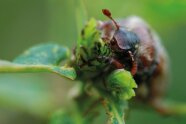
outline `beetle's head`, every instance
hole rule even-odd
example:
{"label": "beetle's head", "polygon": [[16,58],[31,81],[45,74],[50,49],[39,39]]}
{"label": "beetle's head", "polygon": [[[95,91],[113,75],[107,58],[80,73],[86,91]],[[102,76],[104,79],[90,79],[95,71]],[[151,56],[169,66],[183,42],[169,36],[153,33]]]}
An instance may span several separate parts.
{"label": "beetle's head", "polygon": [[110,41],[109,39],[109,42],[108,42],[110,46],[113,51],[119,53],[117,52],[122,53],[128,53],[129,51],[134,54],[135,54],[136,50],[137,50],[139,45],[139,41],[140,41],[138,36],[133,32],[129,31],[124,27],[120,27],[117,23],[112,17],[110,11],[106,9],[103,9],[102,11],[104,15],[111,19],[114,24],[116,29],[115,30]]}

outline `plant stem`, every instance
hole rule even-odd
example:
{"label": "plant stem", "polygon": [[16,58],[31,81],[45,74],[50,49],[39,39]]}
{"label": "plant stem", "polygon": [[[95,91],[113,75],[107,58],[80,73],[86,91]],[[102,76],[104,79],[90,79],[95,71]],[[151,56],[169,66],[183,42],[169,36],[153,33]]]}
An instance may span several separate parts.
{"label": "plant stem", "polygon": [[77,1],[76,7],[76,11],[75,9],[76,13],[75,14],[76,18],[76,22],[78,33],[79,35],[80,33],[82,28],[87,20],[88,16],[87,18],[87,12],[85,7],[85,3],[84,0],[76,0],[78,1],[75,0],[76,3]]}

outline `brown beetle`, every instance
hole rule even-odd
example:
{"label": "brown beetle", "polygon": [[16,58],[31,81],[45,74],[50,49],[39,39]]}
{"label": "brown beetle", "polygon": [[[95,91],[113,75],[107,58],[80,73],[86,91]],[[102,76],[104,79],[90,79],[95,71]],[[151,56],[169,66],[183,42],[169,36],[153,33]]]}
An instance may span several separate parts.
{"label": "brown beetle", "polygon": [[114,53],[112,61],[110,63],[114,65],[116,69],[123,68],[131,72],[135,80],[138,85],[136,92],[137,97],[140,101],[144,101],[149,103],[159,111],[163,114],[169,114],[167,109],[161,105],[161,99],[163,95],[166,88],[165,87],[167,84],[167,70],[168,62],[167,55],[162,44],[157,36],[143,20],[138,17],[131,17],[115,21],[111,16],[111,13],[106,9],[102,9],[103,14],[110,18],[113,21],[99,22],[99,28],[102,33],[102,38],[104,42],[108,43],[113,53]]}

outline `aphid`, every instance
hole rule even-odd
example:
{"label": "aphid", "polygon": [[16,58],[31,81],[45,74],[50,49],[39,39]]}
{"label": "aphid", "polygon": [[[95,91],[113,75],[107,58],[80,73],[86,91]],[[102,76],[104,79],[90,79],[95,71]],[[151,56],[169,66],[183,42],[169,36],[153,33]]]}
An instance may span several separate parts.
{"label": "aphid", "polygon": [[167,59],[167,55],[162,44],[157,36],[149,27],[143,20],[137,17],[131,17],[115,21],[112,17],[110,11],[104,8],[102,11],[104,15],[111,19],[111,21],[100,22],[99,28],[102,32],[102,37],[103,41],[107,43],[110,47],[113,54],[110,63],[115,66],[116,69],[123,68],[131,72],[138,86],[136,90],[137,98],[143,101],[148,102],[159,111],[163,113],[167,112],[159,103],[164,93],[166,84],[167,74],[167,66],[168,64]]}

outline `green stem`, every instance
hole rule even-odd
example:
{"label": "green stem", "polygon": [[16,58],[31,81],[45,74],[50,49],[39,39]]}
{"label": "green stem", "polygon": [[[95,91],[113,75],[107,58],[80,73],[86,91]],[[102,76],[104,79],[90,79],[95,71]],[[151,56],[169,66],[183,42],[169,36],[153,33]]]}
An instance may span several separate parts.
{"label": "green stem", "polygon": [[87,13],[84,0],[76,0],[78,1],[75,0],[76,6],[76,13],[75,14],[76,18],[76,22],[78,33],[79,35],[80,33],[82,28],[87,20],[88,16],[87,18]]}
{"label": "green stem", "polygon": [[119,107],[115,105],[118,105],[114,102],[112,101],[114,100],[108,100],[109,104],[110,105],[108,105],[111,110],[113,110],[111,112],[112,114],[110,120],[112,124],[125,124],[124,119],[124,110],[121,109],[120,111],[118,108]]}
{"label": "green stem", "polygon": [[106,112],[109,116],[109,123],[114,124],[125,124],[124,117],[124,110],[126,106],[126,101],[124,101],[118,98],[113,97],[110,93],[111,92],[108,92],[98,86],[95,87],[98,89],[98,90],[100,94],[100,97],[101,95],[104,99],[103,105],[104,105]]}

